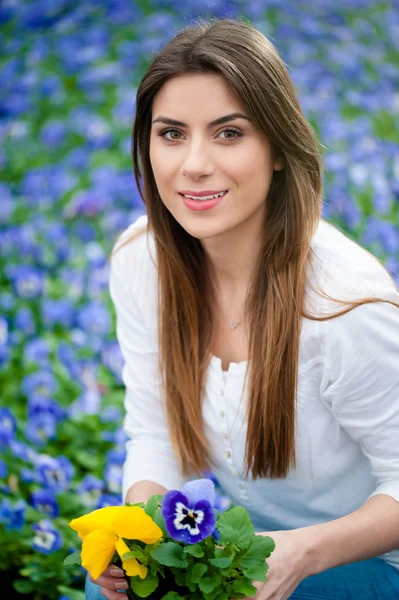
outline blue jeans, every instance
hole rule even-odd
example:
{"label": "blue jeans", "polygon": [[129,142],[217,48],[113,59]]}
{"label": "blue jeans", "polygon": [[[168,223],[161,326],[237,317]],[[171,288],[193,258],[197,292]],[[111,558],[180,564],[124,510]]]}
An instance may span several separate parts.
{"label": "blue jeans", "polygon": [[[290,600],[399,600],[399,570],[378,558],[349,564],[333,568],[307,578],[302,581],[290,597]],[[86,600],[101,600],[105,598],[100,591],[100,587],[86,579]]]}

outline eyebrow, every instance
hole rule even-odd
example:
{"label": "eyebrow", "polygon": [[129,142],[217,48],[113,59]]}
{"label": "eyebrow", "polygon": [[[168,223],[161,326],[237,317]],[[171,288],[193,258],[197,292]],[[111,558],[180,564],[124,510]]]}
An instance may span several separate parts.
{"label": "eyebrow", "polygon": [[[207,126],[208,130],[209,129],[215,126],[237,119],[242,118],[251,121],[250,118],[240,113],[236,112],[219,118],[215,120],[210,122]],[[169,125],[185,127],[189,127],[186,123],[163,116],[159,116],[151,123],[153,124],[159,122]]]}

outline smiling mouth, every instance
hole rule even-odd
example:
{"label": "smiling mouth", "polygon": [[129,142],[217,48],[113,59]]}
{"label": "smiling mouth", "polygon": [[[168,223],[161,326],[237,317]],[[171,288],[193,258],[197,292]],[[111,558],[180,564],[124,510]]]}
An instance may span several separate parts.
{"label": "smiling mouth", "polygon": [[199,201],[197,202],[213,200],[220,198],[224,196],[228,193],[228,189],[215,194],[207,196],[199,196],[189,195],[183,194],[179,192],[181,196],[190,200]]}

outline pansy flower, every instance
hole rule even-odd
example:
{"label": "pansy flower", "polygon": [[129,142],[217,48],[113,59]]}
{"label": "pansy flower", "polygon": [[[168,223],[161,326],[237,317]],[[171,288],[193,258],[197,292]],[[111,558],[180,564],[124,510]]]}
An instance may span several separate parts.
{"label": "pansy flower", "polygon": [[52,525],[51,521],[47,519],[43,519],[38,523],[31,526],[35,533],[32,543],[33,549],[43,554],[50,554],[62,548],[63,540],[58,530]]}
{"label": "pansy flower", "polygon": [[162,536],[162,532],[158,525],[147,515],[143,509],[137,506],[107,506],[72,520],[68,525],[78,533],[82,541],[82,550],[81,554],[82,566],[88,570],[95,580],[100,576],[111,561],[116,550],[122,561],[122,566],[128,576],[140,576],[143,580],[147,574],[147,567],[138,562],[134,557],[124,560],[123,556],[130,551],[124,539],[138,540],[148,544],[155,544]]}
{"label": "pansy flower", "polygon": [[165,521],[165,526],[169,535],[176,540],[189,544],[194,544],[201,541],[215,533],[216,519],[216,515],[214,507],[215,503],[215,487],[213,482],[208,479],[199,479],[187,483],[183,487],[181,491],[175,490],[171,490],[166,493],[163,498],[161,510]]}

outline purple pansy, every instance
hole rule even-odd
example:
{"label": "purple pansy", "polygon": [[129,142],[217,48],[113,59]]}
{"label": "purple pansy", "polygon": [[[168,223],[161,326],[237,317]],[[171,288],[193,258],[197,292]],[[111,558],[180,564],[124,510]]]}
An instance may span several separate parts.
{"label": "purple pansy", "polygon": [[58,530],[52,525],[51,521],[47,519],[43,519],[38,524],[34,524],[31,526],[35,533],[32,543],[33,549],[44,554],[50,554],[60,549],[64,543]]}
{"label": "purple pansy", "polygon": [[0,502],[0,523],[4,524],[6,530],[21,530],[25,523],[25,519],[27,504],[21,499],[14,503],[7,499],[2,499]]}
{"label": "purple pansy", "polygon": [[61,492],[67,490],[69,487],[75,472],[75,468],[67,456],[60,455],[55,458],[44,454],[40,454],[35,462],[36,471],[39,482],[44,488],[49,488],[55,493]]}
{"label": "purple pansy", "polygon": [[48,412],[46,413],[41,413],[34,416],[29,420],[25,428],[25,436],[31,443],[40,448],[44,446],[48,441],[56,438],[56,432],[57,424],[55,416]]}
{"label": "purple pansy", "polygon": [[79,497],[83,504],[90,507],[94,505],[98,500],[101,495],[104,488],[104,481],[96,477],[91,474],[86,474],[79,485],[76,490]]}
{"label": "purple pansy", "polygon": [[213,482],[208,479],[199,479],[187,483],[183,487],[181,491],[175,490],[170,490],[164,495],[162,503],[162,514],[165,520],[166,529],[170,537],[182,542],[190,544],[194,544],[201,541],[214,533],[216,524],[216,515],[214,507],[215,503],[215,487]]}
{"label": "purple pansy", "polygon": [[40,490],[33,491],[31,495],[30,503],[36,510],[40,511],[46,515],[51,518],[55,518],[59,516],[60,510],[57,500],[56,496],[52,490],[46,489],[38,489]]}

